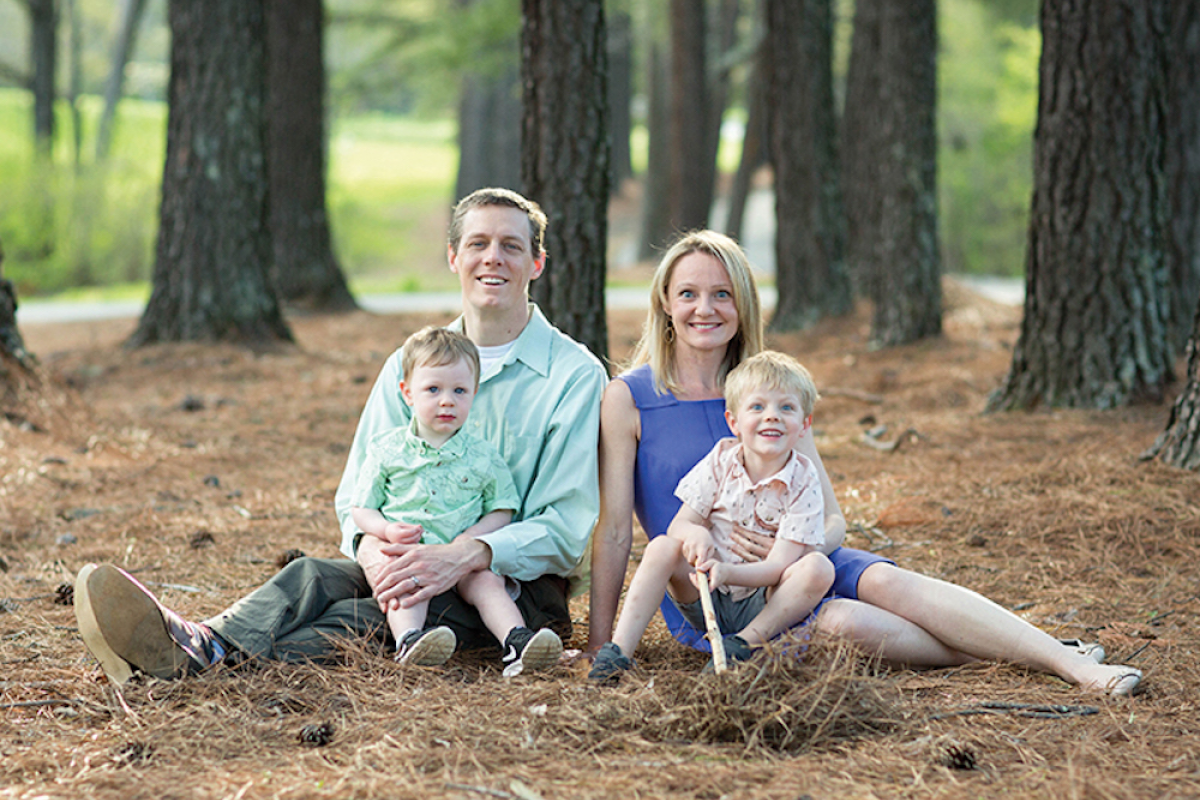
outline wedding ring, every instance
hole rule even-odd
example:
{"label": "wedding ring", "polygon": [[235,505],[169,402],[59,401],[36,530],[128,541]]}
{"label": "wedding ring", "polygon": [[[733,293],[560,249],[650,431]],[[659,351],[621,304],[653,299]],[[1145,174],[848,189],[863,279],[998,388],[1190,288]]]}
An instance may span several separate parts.
{"label": "wedding ring", "polygon": [[419,579],[415,576],[411,576],[410,578],[414,584],[414,586],[418,588],[420,587],[420,583]]}

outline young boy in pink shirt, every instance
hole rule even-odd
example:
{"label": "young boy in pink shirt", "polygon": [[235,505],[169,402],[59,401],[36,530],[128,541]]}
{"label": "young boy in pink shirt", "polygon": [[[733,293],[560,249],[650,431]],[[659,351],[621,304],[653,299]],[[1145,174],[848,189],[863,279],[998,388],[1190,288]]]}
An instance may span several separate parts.
{"label": "young boy in pink shirt", "polygon": [[[819,475],[813,464],[794,448],[811,424],[812,409],[819,395],[807,370],[792,358],[768,350],[743,362],[725,379],[726,419],[736,438],[724,439],[681,480],[675,492],[683,504],[666,534],[651,541],[631,582],[612,639],[598,651],[589,678],[607,682],[633,666],[631,655],[666,591],[685,618],[698,629],[705,629],[695,571],[707,573],[719,629],[730,632],[722,638],[728,658],[742,662],[770,639],[809,617],[832,585],[835,567],[819,549],[824,543],[824,508]],[[749,563],[733,554],[730,534],[736,526],[776,538],[764,561]]]}

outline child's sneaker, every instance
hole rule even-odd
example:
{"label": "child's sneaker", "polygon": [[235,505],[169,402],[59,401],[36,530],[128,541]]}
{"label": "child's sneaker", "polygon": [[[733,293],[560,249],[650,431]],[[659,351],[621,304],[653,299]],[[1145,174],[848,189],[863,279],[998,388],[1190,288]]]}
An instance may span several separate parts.
{"label": "child's sneaker", "polygon": [[623,653],[618,645],[613,642],[608,642],[602,646],[595,656],[592,668],[587,676],[589,680],[601,683],[615,683],[623,672],[631,670],[634,665],[634,661]]}
{"label": "child's sneaker", "polygon": [[503,645],[505,653],[502,660],[508,664],[501,674],[505,677],[514,677],[526,670],[534,671],[547,669],[557,664],[563,650],[561,639],[550,629],[544,628],[536,632],[524,627],[516,627],[509,633]]}
{"label": "child's sneaker", "polygon": [[455,633],[445,625],[429,629],[409,631],[402,639],[395,658],[398,663],[406,665],[425,666],[439,666],[445,664],[454,653],[457,643]]}
{"label": "child's sneaker", "polygon": [[[722,638],[726,657],[726,664],[730,667],[750,659],[754,655],[754,650],[743,638],[736,634],[728,634]],[[715,662],[711,657],[703,672],[710,673],[715,672]]]}

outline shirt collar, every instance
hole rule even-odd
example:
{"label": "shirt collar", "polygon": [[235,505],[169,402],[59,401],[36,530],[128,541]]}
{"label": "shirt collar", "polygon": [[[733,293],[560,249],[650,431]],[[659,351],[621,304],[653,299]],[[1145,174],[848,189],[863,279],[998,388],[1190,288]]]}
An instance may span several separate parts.
{"label": "shirt collar", "polygon": [[[549,374],[553,329],[537,305],[530,301],[529,306],[530,313],[528,322],[513,344],[512,348],[504,361],[504,366],[518,360],[543,377]],[[461,333],[464,329],[464,321],[462,315],[447,327]]]}
{"label": "shirt collar", "polygon": [[795,451],[791,452],[785,464],[779,471],[756,483],[752,482],[744,464],[742,443],[734,438],[731,443],[721,455],[722,460],[731,466],[735,475],[756,487],[770,484],[774,482],[780,482],[787,486],[792,485],[795,477],[799,462]]}
{"label": "shirt collar", "polygon": [[414,414],[406,430],[405,440],[408,445],[424,455],[439,454],[452,457],[460,455],[464,452],[466,446],[465,442],[467,438],[461,428],[439,448],[434,448],[425,440],[418,435],[416,418]]}

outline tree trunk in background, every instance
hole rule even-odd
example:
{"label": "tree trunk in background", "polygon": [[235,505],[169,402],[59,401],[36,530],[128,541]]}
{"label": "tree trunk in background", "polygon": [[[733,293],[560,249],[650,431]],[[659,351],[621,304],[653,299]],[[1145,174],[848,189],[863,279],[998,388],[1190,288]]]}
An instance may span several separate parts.
{"label": "tree trunk in background", "polygon": [[1173,406],[1165,429],[1150,448],[1141,456],[1143,460],[1158,457],[1165,463],[1182,468],[1194,470],[1200,469],[1200,304],[1194,315],[1188,349],[1187,383]]}
{"label": "tree trunk in background", "polygon": [[872,286],[874,309],[870,339],[882,346],[900,345],[942,333],[941,273],[938,231],[936,106],[937,98],[937,0],[891,0],[882,6],[880,48],[881,134],[884,144],[879,153],[882,159],[877,190],[881,198],[877,263]]}
{"label": "tree trunk in background", "polygon": [[740,241],[744,222],[745,209],[752,186],[754,176],[758,169],[766,163],[768,135],[767,128],[766,99],[764,91],[760,47],[760,53],[756,56],[754,66],[746,82],[746,91],[748,107],[740,161],[731,186],[725,230],[727,235]]}
{"label": "tree trunk in background", "polygon": [[[710,209],[718,190],[719,167],[718,162],[723,121],[730,93],[732,70],[734,66],[732,59],[737,43],[737,30],[741,3],[737,0],[719,0],[715,29],[711,38],[715,39],[717,58],[716,69],[705,70],[712,75],[707,87],[709,100],[707,124],[705,130],[706,140],[704,157],[702,163],[709,171],[705,178]],[[706,226],[710,224],[707,213],[705,214]]]}
{"label": "tree trunk in background", "polygon": [[633,38],[631,17],[628,13],[621,12],[608,15],[608,90],[611,140],[610,189],[614,195],[619,193],[625,181],[633,177],[630,140],[632,128],[631,110],[632,90],[632,64]]}
{"label": "tree trunk in background", "polygon": [[1008,378],[988,404],[991,409],[1031,408],[1039,405],[1099,408],[1122,406],[1139,399],[1160,399],[1171,376],[1174,351],[1168,339],[1168,194],[1163,167],[1167,100],[1165,36],[1169,18],[1166,0],[1124,4],[1044,0],[1041,13],[1043,48],[1039,70],[1039,105],[1034,147],[1034,186],[1027,251],[1025,315]]}
{"label": "tree trunk in background", "polygon": [[31,75],[34,103],[34,132],[38,152],[47,158],[51,154],[55,130],[54,109],[56,86],[58,13],[55,0],[26,0],[30,18],[30,39]]}
{"label": "tree trunk in background", "polygon": [[706,46],[705,0],[670,0],[671,44],[668,136],[670,227],[677,231],[706,228],[712,202],[715,165],[709,155],[711,115],[711,98],[708,85]]}
{"label": "tree trunk in background", "polygon": [[1166,167],[1171,206],[1170,211],[1171,222],[1169,247],[1170,267],[1171,331],[1173,346],[1180,349],[1186,346],[1192,328],[1190,321],[1200,293],[1200,6],[1193,0],[1171,0],[1168,52],[1169,56]]}
{"label": "tree trunk in background", "polygon": [[65,0],[64,4],[69,22],[69,73],[67,97],[72,121],[72,152],[74,169],[78,172],[82,166],[82,116],[79,103],[82,85],[82,26],[78,0]]}
{"label": "tree trunk in background", "polygon": [[333,251],[326,198],[325,75],[323,57],[323,0],[266,0],[267,26],[267,104],[270,225],[273,248],[273,277],[279,300],[309,309],[329,311],[353,310],[357,307]]}
{"label": "tree trunk in background", "polygon": [[113,51],[109,75],[105,86],[104,106],[98,126],[96,142],[96,161],[104,161],[107,157],[111,146],[112,130],[117,106],[122,96],[126,66],[131,58],[135,46],[138,27],[146,6],[146,0],[123,0],[121,11],[120,25]]}
{"label": "tree trunk in background", "polygon": [[771,158],[775,174],[776,224],[776,280],[778,299],[771,329],[790,330],[806,327],[824,316],[845,313],[851,306],[850,285],[843,266],[842,218],[837,176],[832,71],[832,17],[830,0],[767,0],[766,9],[767,20],[762,59],[770,104]]}
{"label": "tree trunk in background", "polygon": [[549,219],[546,242],[547,266],[541,277],[532,286],[532,296],[555,325],[590,349],[601,360],[608,358],[605,294],[609,160],[606,45],[603,0],[523,0],[522,55],[523,112],[521,165],[524,194],[542,205]]}
{"label": "tree trunk in background", "polygon": [[669,85],[667,77],[666,56],[656,43],[650,47],[648,77],[648,159],[643,185],[642,228],[638,259],[658,258],[673,234],[670,215],[670,151],[668,126],[669,114]]}
{"label": "tree trunk in background", "polygon": [[14,370],[26,370],[32,367],[34,360],[32,355],[26,349],[16,321],[17,300],[15,290],[11,282],[3,278],[3,250],[0,246],[0,395],[6,399],[15,386]]}
{"label": "tree trunk in background", "polygon": [[266,28],[264,0],[169,0],[168,15],[172,37],[167,148],[152,295],[130,343],[137,346],[158,342],[223,340],[258,344],[291,339],[269,275],[272,257],[268,199],[266,98]]}
{"label": "tree trunk in background", "polygon": [[459,112],[459,134],[460,158],[455,187],[456,202],[477,189],[488,187],[501,187],[519,191],[521,178],[521,104],[517,70],[513,69],[495,77],[471,73],[464,76]]}
{"label": "tree trunk in background", "polygon": [[877,163],[883,148],[880,138],[879,110],[881,106],[880,88],[880,8],[882,0],[856,0],[851,47],[840,133],[840,171],[846,226],[846,264],[856,296],[872,296],[871,281],[877,267],[880,202]]}

